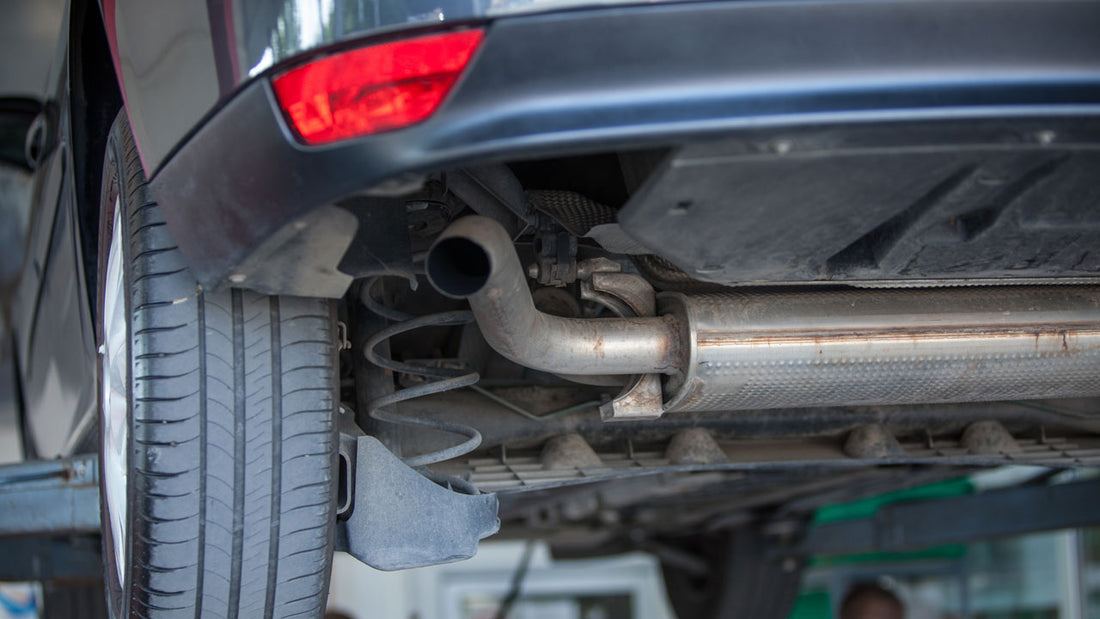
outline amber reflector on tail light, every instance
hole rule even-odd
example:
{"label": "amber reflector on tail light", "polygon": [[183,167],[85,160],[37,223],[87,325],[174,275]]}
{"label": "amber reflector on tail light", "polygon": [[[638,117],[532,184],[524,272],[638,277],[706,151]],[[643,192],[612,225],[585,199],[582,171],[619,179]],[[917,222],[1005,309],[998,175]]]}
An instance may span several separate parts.
{"label": "amber reflector on tail light", "polygon": [[303,141],[311,145],[325,144],[345,139],[403,128],[425,119],[437,109],[475,52],[483,37],[482,30],[464,30],[384,43],[335,54],[286,71],[273,79],[273,86],[280,106]]}

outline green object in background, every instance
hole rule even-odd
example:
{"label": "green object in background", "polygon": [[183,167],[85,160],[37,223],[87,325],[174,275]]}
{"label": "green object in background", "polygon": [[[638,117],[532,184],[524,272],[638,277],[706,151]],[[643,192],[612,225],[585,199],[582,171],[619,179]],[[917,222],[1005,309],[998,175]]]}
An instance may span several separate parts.
{"label": "green object in background", "polygon": [[[962,477],[891,492],[847,503],[824,506],[816,511],[811,526],[856,519],[873,518],[881,507],[894,503],[961,496],[973,493],[975,487],[968,478]],[[814,567],[938,559],[959,559],[966,555],[966,545],[954,544],[914,551],[900,552],[878,552],[811,558],[810,565]]]}
{"label": "green object in background", "polygon": [[[847,503],[824,506],[815,512],[811,526],[856,519],[871,518],[884,506],[900,502],[961,496],[973,493],[975,488],[968,478],[963,477],[883,494]],[[821,557],[811,557],[810,567],[823,567],[875,563],[930,560],[955,560],[965,556],[967,547],[961,543],[907,552],[881,552]],[[833,619],[832,607],[828,592],[823,590],[811,590],[800,593],[788,619]]]}
{"label": "green object in background", "polygon": [[876,552],[831,556],[815,556],[810,558],[808,567],[828,567],[874,563],[890,563],[916,561],[941,560],[953,560],[962,559],[966,554],[968,546],[961,544],[952,544],[913,551],[893,552]]}
{"label": "green object in background", "polygon": [[898,502],[942,498],[960,496],[973,493],[974,487],[968,478],[962,477],[897,491],[890,492],[852,502],[821,507],[816,511],[812,524],[816,525],[854,519],[873,517],[882,506]]}
{"label": "green object in background", "polygon": [[832,613],[830,599],[827,591],[821,590],[812,590],[801,593],[797,599],[788,619],[832,619]]}

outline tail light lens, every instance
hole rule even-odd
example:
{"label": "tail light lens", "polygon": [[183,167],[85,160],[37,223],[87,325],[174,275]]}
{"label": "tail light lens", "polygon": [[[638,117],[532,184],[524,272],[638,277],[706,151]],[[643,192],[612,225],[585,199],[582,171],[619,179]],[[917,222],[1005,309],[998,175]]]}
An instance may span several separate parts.
{"label": "tail light lens", "polygon": [[277,100],[298,134],[306,144],[319,145],[350,138],[403,128],[426,119],[437,109],[471,59],[483,37],[482,30],[464,30],[395,41],[335,54],[292,69],[275,77],[273,85]]}

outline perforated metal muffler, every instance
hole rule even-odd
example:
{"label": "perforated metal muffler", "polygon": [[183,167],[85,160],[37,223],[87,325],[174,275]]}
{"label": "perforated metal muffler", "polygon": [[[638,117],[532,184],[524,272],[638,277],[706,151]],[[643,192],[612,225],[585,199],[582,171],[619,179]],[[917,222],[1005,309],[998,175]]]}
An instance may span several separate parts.
{"label": "perforated metal muffler", "polygon": [[826,406],[959,402],[1090,396],[1100,394],[1100,289],[1093,287],[974,288],[927,290],[873,290],[741,295],[668,295],[661,297],[661,312],[675,316],[685,332],[684,374],[665,381],[666,411],[701,411]]}

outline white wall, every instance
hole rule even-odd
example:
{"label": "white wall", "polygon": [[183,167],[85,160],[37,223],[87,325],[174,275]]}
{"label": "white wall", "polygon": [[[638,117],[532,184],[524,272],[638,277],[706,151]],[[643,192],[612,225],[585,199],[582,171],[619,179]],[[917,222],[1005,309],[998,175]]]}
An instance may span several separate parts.
{"label": "white wall", "polygon": [[[509,590],[511,579],[523,553],[524,542],[482,542],[477,556],[470,560],[449,565],[390,573],[379,572],[340,552],[335,558],[329,602],[329,610],[342,612],[356,619],[459,619],[469,616],[463,609],[463,601],[499,599]],[[634,619],[674,619],[664,595],[659,569],[653,558],[642,554],[632,554],[609,558],[575,561],[553,561],[543,544],[536,547],[523,588],[525,593],[546,597],[613,592],[633,595]],[[544,604],[541,609],[516,607],[515,617],[569,617],[563,613],[569,604]],[[485,609],[482,604],[476,616],[483,616]]]}

